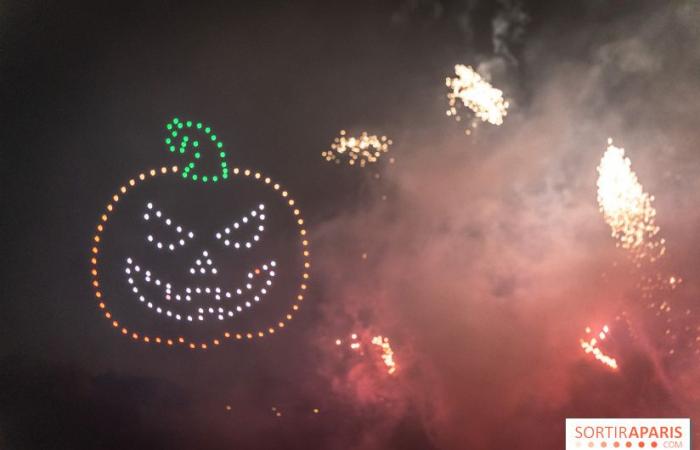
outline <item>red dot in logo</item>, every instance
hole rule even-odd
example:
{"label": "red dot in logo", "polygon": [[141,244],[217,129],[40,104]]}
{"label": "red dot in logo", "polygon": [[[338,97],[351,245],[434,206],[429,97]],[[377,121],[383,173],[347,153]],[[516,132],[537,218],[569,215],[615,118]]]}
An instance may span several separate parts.
{"label": "red dot in logo", "polygon": [[627,443],[626,441],[626,447],[630,448],[632,445],[632,443],[628,441]]}
{"label": "red dot in logo", "polygon": [[602,441],[600,445],[602,448],[606,448],[607,447],[607,443],[604,441],[603,442]]}
{"label": "red dot in logo", "polygon": [[656,448],[657,446],[657,442],[653,441],[651,444],[651,447]]}
{"label": "red dot in logo", "polygon": [[613,445],[615,448],[619,448],[620,444],[620,443],[616,441],[616,443],[615,441]]}
{"label": "red dot in logo", "polygon": [[640,441],[638,445],[639,445],[640,448],[643,448],[645,446],[644,442]]}
{"label": "red dot in logo", "polygon": [[588,443],[588,447],[591,448],[593,448],[594,444],[592,441]]}

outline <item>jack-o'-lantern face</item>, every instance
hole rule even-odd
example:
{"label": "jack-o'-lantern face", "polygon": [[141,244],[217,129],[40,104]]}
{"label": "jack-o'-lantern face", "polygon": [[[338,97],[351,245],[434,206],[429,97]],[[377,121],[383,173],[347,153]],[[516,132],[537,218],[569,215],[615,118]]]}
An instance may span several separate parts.
{"label": "jack-o'-lantern face", "polygon": [[[227,166],[221,144],[213,136],[222,169],[220,175],[208,176],[195,173],[197,165],[190,162],[183,170],[176,166],[147,170],[131,179],[114,194],[98,224],[91,256],[91,273],[98,305],[114,328],[136,341],[194,348],[207,348],[227,340],[246,340],[278,332],[290,320],[304,298],[308,280],[309,254],[305,225],[295,201],[284,188],[259,172]],[[168,145],[180,134],[180,150],[183,154],[188,147],[201,148],[197,140],[184,132],[200,127],[205,138],[212,134],[200,125],[175,119],[168,128],[175,135],[166,139]]]}

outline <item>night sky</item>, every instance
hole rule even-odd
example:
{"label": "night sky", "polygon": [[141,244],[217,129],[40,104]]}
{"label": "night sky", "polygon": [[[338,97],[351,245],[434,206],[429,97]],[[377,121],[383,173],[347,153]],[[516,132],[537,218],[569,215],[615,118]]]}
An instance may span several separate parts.
{"label": "night sky", "polygon": [[[562,449],[566,417],[700,417],[700,363],[694,342],[700,328],[700,152],[700,5],[695,1],[449,1],[337,2],[0,2],[0,187],[3,269],[0,297],[0,449],[416,449]],[[225,143],[230,166],[254,168],[282,183],[302,209],[312,252],[309,289],[299,313],[275,335],[197,351],[136,342],[115,330],[99,311],[90,282],[90,247],[101,212],[118,187],[145,169],[186,163],[164,147],[165,125],[175,117],[207,122]],[[644,188],[652,194],[667,253],[658,263],[637,269],[612,237],[596,203],[596,170],[609,136],[625,149]],[[458,64],[471,65],[503,91],[511,106],[502,126],[483,123],[466,136],[467,122],[447,117],[446,79]],[[326,162],[321,156],[341,130],[386,135],[394,142],[388,154],[364,168]],[[640,293],[640,278],[672,276],[684,279],[679,289],[663,295],[673,311],[659,317]],[[612,326],[608,350],[621,365],[611,371],[578,346],[586,326]],[[210,213],[203,195],[179,179],[180,187],[159,194],[184,217]],[[371,337],[389,337],[398,369],[390,375]],[[159,329],[160,318],[128,305],[127,318]],[[143,239],[126,225],[108,235],[113,239]],[[267,247],[283,255],[288,249],[284,232]],[[256,320],[276,323],[278,311],[262,308]],[[250,207],[240,190],[230,216]],[[135,302],[118,294],[112,302]]]}

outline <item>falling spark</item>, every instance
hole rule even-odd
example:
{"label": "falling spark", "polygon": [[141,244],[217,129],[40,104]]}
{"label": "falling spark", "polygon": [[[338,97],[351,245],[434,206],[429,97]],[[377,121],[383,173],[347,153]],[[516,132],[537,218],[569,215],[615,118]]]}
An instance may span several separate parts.
{"label": "falling spark", "polygon": [[358,164],[362,167],[369,163],[376,163],[382,155],[388,151],[393,142],[385,136],[370,135],[366,132],[362,132],[359,137],[348,137],[345,130],[340,130],[340,136],[336,137],[331,145],[331,149],[320,153],[329,162],[333,161],[338,164],[344,159],[352,166]]}
{"label": "falling spark", "polygon": [[[446,112],[447,116],[453,116],[458,121],[462,120],[457,111],[463,107],[470,109],[481,121],[496,125],[501,125],[509,107],[508,101],[504,100],[502,91],[494,87],[469,66],[461,65],[455,65],[456,78],[446,77],[446,86],[451,90],[447,95],[449,108]],[[477,121],[472,121],[472,127],[476,127]],[[469,129],[466,134],[470,134]]]}
{"label": "falling spark", "polygon": [[[617,360],[605,354],[598,346],[600,341],[604,341],[609,333],[609,328],[606,324],[596,337],[595,335],[589,339],[580,339],[580,344],[585,353],[589,354],[593,354],[594,358],[603,364],[615,370],[618,368]],[[587,334],[592,334],[592,329],[588,326],[585,330]]]}
{"label": "falling spark", "polygon": [[372,338],[371,343],[381,348],[382,352],[381,356],[384,362],[387,367],[387,373],[391,374],[395,373],[397,367],[394,358],[394,353],[392,349],[388,338],[379,335]]}
{"label": "falling spark", "polygon": [[617,245],[629,251],[639,266],[644,259],[653,262],[665,253],[665,242],[663,238],[658,237],[659,228],[655,223],[656,211],[652,204],[654,197],[645,192],[631,168],[631,160],[625,156],[624,149],[613,146],[609,137],[607,149],[598,167],[598,202],[606,222],[611,226],[611,234],[617,241]]}

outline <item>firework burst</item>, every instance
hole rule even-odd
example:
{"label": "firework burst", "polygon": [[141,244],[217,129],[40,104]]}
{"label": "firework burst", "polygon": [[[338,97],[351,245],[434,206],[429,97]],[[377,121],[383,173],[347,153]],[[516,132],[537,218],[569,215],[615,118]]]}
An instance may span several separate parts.
{"label": "firework burst", "polygon": [[[494,87],[469,66],[461,65],[455,65],[455,78],[446,77],[446,85],[450,90],[447,95],[449,107],[446,112],[447,116],[451,116],[460,121],[459,109],[465,107],[471,110],[479,120],[495,125],[501,125],[507,113],[509,105],[508,101],[504,100],[502,91]],[[476,127],[477,123],[475,119],[470,126]],[[471,131],[467,129],[467,135]]]}
{"label": "firework burst", "polygon": [[393,142],[385,136],[370,135],[366,132],[362,132],[359,137],[347,136],[346,130],[341,130],[339,136],[334,139],[330,150],[322,151],[321,156],[327,161],[339,164],[344,160],[351,166],[358,165],[364,168],[367,164],[376,163],[383,154],[388,152]]}
{"label": "firework burst", "polygon": [[624,149],[614,146],[609,138],[607,149],[598,167],[598,202],[605,221],[611,226],[611,234],[616,240],[618,246],[630,252],[637,265],[646,260],[653,262],[665,253],[665,240],[659,237],[659,228],[655,223],[656,211],[652,204],[654,197],[645,192],[631,168],[631,160],[625,156]]}

